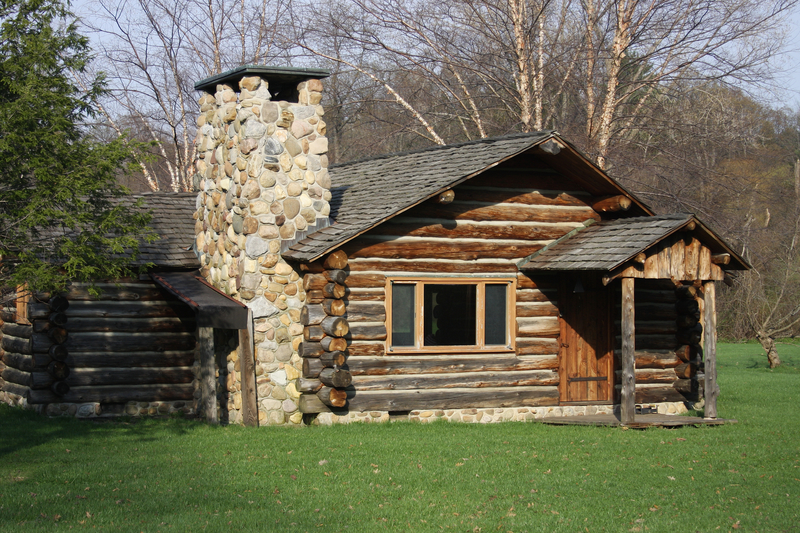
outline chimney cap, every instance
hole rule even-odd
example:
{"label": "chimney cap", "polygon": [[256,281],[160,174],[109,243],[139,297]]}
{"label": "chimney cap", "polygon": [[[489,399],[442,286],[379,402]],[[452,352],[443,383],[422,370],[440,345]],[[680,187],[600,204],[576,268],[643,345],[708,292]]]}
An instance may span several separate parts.
{"label": "chimney cap", "polygon": [[242,78],[250,76],[258,76],[268,81],[271,92],[275,89],[289,85],[295,86],[301,82],[310,79],[319,79],[329,77],[331,71],[324,69],[315,69],[288,67],[252,65],[244,65],[234,69],[204,79],[195,83],[194,88],[211,93],[215,92],[217,84],[224,84],[233,85],[239,82]]}

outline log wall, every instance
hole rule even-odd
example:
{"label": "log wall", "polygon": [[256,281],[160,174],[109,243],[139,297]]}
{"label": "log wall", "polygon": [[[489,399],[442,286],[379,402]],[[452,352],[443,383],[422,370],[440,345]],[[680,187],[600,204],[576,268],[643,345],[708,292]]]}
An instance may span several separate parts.
{"label": "log wall", "polygon": [[[193,412],[196,385],[194,316],[190,308],[150,281],[127,280],[120,283],[99,283],[95,286],[103,292],[98,296],[91,295],[88,284],[73,283],[65,294],[51,297],[46,294],[35,295],[27,306],[28,325],[18,323],[15,308],[4,308],[2,332],[3,389],[18,395],[31,405],[41,405],[50,414],[77,411],[76,405],[84,404],[78,414],[136,414],[174,411]],[[96,404],[90,409],[85,404]]]}
{"label": "log wall", "polygon": [[[636,279],[635,287],[635,403],[650,403],[696,401],[702,396],[702,374],[698,374],[700,368],[702,349],[699,344],[703,328],[698,325],[700,315],[696,297],[699,291],[692,285],[676,285],[673,281],[661,280]],[[621,343],[620,318],[615,319],[616,340],[615,361],[618,384],[621,371]],[[621,313],[621,304],[617,293],[617,318]]]}
{"label": "log wall", "polygon": [[[411,411],[417,409],[446,409],[554,406],[558,404],[558,277],[550,274],[533,279],[517,272],[517,262],[591,219],[599,220],[599,216],[590,206],[595,198],[529,156],[521,156],[456,188],[453,202],[443,205],[430,201],[410,209],[342,247],[349,259],[342,293],[348,330],[346,334],[346,367],[353,379],[345,390],[345,409],[353,411]],[[516,306],[512,318],[515,350],[495,353],[416,353],[393,354],[386,351],[386,296],[387,276],[397,275],[410,276],[516,276]],[[310,365],[302,383],[301,411],[312,413],[338,409],[318,393],[321,386],[314,375],[323,365]],[[322,311],[310,308],[330,299],[330,282],[320,266],[308,266],[305,281],[311,317],[322,317]],[[310,317],[302,350],[315,355],[330,335]],[[529,186],[534,180],[541,188]]]}

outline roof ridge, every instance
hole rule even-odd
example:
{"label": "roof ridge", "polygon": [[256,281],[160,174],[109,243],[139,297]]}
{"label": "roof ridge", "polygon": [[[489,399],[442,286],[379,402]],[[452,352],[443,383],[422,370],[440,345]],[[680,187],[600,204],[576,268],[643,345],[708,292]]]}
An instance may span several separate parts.
{"label": "roof ridge", "polygon": [[384,159],[417,154],[446,149],[452,149],[459,148],[470,145],[476,145],[523,138],[557,134],[556,130],[540,130],[532,132],[517,133],[484,138],[458,143],[432,146],[413,150],[386,153],[343,163],[338,163],[328,166],[329,170],[347,166]]}

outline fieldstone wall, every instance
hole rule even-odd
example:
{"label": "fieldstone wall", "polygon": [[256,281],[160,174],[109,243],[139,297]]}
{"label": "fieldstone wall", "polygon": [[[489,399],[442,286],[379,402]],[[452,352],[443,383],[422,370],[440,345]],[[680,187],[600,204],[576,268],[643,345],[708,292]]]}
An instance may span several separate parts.
{"label": "fieldstone wall", "polygon": [[[511,421],[524,422],[549,417],[581,416],[619,413],[619,406],[601,405],[603,406],[562,406],[540,407],[482,408],[433,410],[415,410],[402,415],[393,415],[385,411],[351,412],[339,415],[332,413],[321,413],[306,421],[311,425],[326,425],[359,422],[381,423],[398,420],[414,421],[423,423],[444,420],[455,422],[478,423],[491,423]],[[660,414],[681,414],[687,412],[686,404],[680,402],[665,402],[651,405]]]}
{"label": "fieldstone wall", "polygon": [[[217,84],[215,94],[206,93],[199,100],[196,172],[198,189],[196,220],[196,246],[203,276],[217,288],[248,305],[254,315],[255,365],[260,424],[299,424],[303,421],[297,403],[299,397],[296,382],[300,375],[301,361],[297,349],[304,336],[299,314],[305,301],[301,275],[281,258],[280,253],[309,232],[328,224],[330,189],[327,154],[328,144],[321,100],[322,82],[315,79],[304,80],[297,87],[298,102],[272,101],[267,81],[256,76],[242,78],[236,86]],[[240,366],[235,350],[227,358],[227,368],[220,368],[221,384],[228,392],[227,410],[229,423],[241,422],[241,377]]]}

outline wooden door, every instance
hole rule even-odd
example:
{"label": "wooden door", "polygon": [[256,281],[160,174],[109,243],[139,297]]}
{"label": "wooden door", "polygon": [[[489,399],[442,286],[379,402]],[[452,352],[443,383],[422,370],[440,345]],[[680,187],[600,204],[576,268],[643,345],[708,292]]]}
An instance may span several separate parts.
{"label": "wooden door", "polygon": [[588,273],[564,274],[559,299],[560,316],[559,386],[561,404],[592,404],[613,403],[614,386],[612,301],[609,289],[602,284],[600,273]]}

